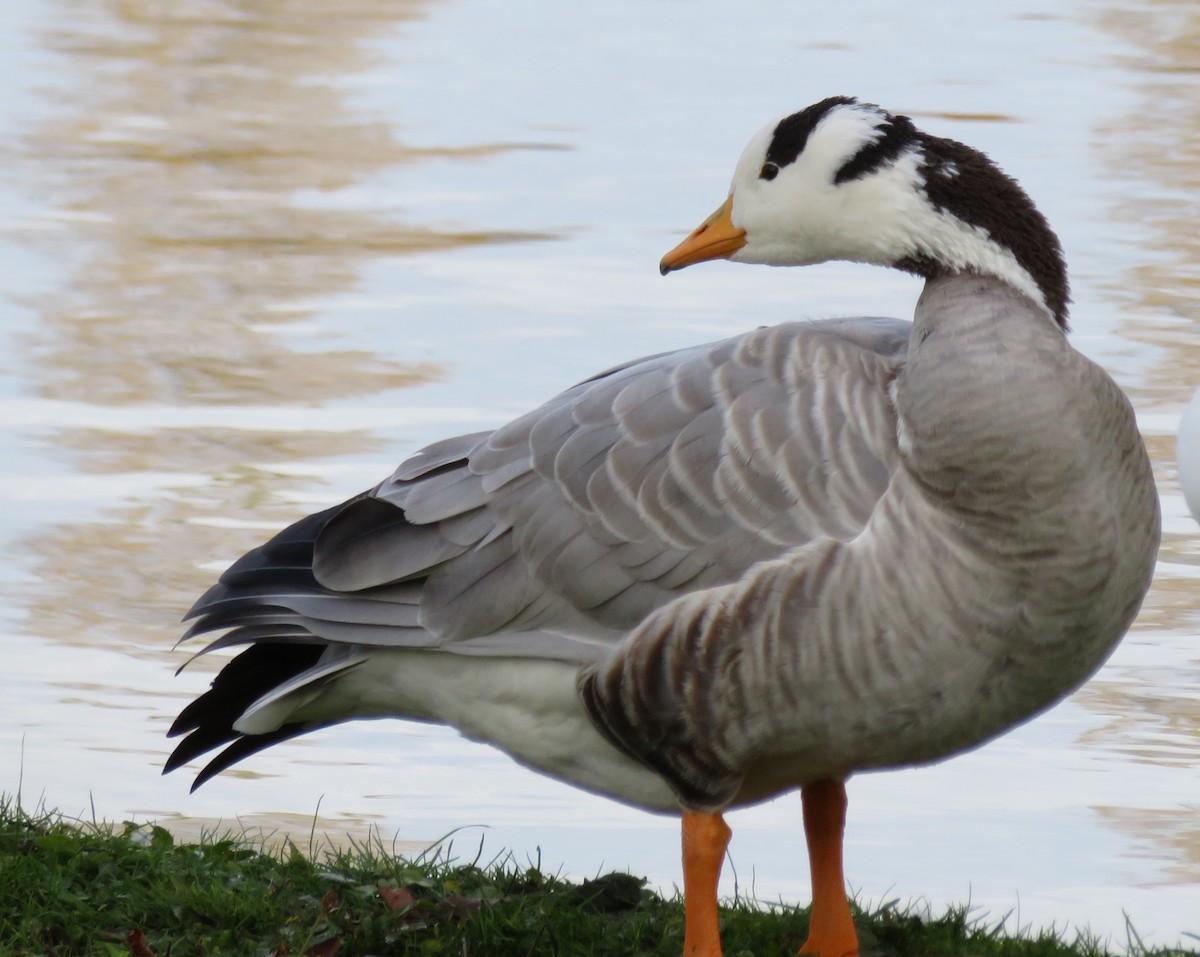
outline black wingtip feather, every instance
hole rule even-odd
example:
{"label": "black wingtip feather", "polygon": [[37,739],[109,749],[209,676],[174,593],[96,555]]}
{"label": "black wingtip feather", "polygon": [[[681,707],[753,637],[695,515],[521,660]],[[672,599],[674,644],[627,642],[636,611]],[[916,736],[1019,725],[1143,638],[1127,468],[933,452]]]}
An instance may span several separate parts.
{"label": "black wingtip feather", "polygon": [[[194,730],[178,744],[165,763],[163,773],[168,773],[187,763],[194,758],[237,738],[238,734],[230,728],[202,728]],[[171,733],[182,733],[173,729]]]}
{"label": "black wingtip feather", "polygon": [[290,725],[265,735],[242,736],[232,725],[254,701],[284,681],[314,665],[323,651],[323,646],[315,644],[271,644],[252,646],[230,661],[214,680],[211,689],[184,707],[168,731],[168,738],[190,732],[176,747],[164,765],[164,774],[172,771],[200,755],[229,742],[234,742],[202,771],[192,789],[241,758],[309,729],[306,725]]}
{"label": "black wingtip feather", "polygon": [[[192,790],[232,764],[275,743],[314,729],[314,725],[290,724],[268,734],[245,736],[232,726],[256,700],[317,663],[326,645],[314,636],[309,640],[270,641],[251,645],[223,666],[208,690],[182,709],[168,731],[168,738],[186,734],[163,765],[165,774],[222,745],[228,745],[199,773]],[[282,587],[307,591],[320,590],[312,571],[315,543],[331,519],[370,493],[364,493],[341,504],[301,519],[235,562],[190,610],[184,620],[197,619],[187,631],[188,638],[205,632],[254,624],[251,619],[272,612],[266,599]]]}
{"label": "black wingtip feather", "polygon": [[192,793],[213,777],[239,761],[261,750],[283,741],[317,729],[319,725],[291,724],[285,725],[273,732],[261,735],[240,736],[200,771],[190,787]]}
{"label": "black wingtip feather", "polygon": [[206,608],[220,600],[243,589],[257,584],[276,583],[292,578],[311,582],[315,542],[331,519],[369,494],[364,492],[340,504],[303,518],[282,530],[267,542],[247,552],[222,573],[218,581],[199,598],[183,618],[186,622],[203,614]]}
{"label": "black wingtip feather", "polygon": [[233,659],[218,673],[210,689],[183,709],[167,734],[171,736],[206,725],[214,727],[230,727],[253,702],[285,681],[316,664],[324,648],[321,644],[296,644],[253,644]]}

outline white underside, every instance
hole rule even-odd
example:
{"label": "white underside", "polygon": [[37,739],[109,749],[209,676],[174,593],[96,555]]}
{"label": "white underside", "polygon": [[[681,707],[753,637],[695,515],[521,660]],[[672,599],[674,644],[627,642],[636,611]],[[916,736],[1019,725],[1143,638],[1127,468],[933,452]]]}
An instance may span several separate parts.
{"label": "white underside", "polygon": [[243,734],[263,734],[295,721],[320,724],[352,718],[396,717],[447,724],[457,728],[465,737],[495,745],[524,765],[584,789],[649,810],[678,812],[678,800],[661,777],[616,749],[593,726],[576,691],[578,665],[537,659],[464,656],[412,649],[357,649],[342,654],[337,662],[327,661],[254,703],[233,726]]}

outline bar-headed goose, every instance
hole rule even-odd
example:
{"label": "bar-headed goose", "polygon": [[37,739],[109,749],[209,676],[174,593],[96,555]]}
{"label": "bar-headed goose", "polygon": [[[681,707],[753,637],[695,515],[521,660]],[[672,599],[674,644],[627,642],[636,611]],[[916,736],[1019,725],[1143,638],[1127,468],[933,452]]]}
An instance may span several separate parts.
{"label": "bar-headed goose", "polygon": [[1155,485],[1129,402],[1108,376],[1066,342],[1067,279],[1058,240],[1020,187],[977,150],[918,131],[910,119],[846,97],[831,97],[764,128],[745,149],[722,207],[662,261],[663,273],[713,258],[791,266],[841,259],[901,268],[927,279],[912,321],[866,318],[791,323],[636,361],[588,379],[499,430],[449,439],[418,452],[372,491],[296,523],[234,564],[192,610],[192,634],[225,631],[210,647],[248,645],[179,716],[170,733],[186,733],[167,770],[223,745],[196,783],[270,744],[351,718],[397,717],[446,723],[550,776],[643,808],[682,815],[687,955],[719,955],[715,885],[729,833],[721,812],[800,788],[815,897],[806,952],[838,957],[858,950],[840,863],[846,779],[855,772],[930,763],[974,747],[1050,707],[1094,673],[1132,622],[1149,584],[1160,530]]}

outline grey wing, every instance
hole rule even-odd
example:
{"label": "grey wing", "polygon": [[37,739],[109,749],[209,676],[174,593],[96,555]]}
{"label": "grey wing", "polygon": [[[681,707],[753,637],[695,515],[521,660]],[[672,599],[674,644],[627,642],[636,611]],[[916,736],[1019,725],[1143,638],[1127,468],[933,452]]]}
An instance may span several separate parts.
{"label": "grey wing", "polygon": [[460,653],[533,655],[583,661],[593,659],[654,609],[687,592],[736,580],[752,565],[823,536],[846,540],[858,534],[886,487],[897,461],[895,416],[887,388],[903,360],[911,324],[897,320],[860,318],[766,327],[732,339],[640,360],[587,380],[503,428],[434,444],[405,462],[371,494],[342,508],[316,538],[312,568],[322,594],[287,601],[301,626],[330,641],[433,646]]}

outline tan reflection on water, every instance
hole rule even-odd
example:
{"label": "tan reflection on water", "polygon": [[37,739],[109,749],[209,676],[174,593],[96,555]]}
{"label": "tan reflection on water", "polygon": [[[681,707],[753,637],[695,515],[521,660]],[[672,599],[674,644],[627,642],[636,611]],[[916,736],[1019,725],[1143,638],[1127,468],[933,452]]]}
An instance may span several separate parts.
{"label": "tan reflection on water", "polygon": [[1200,820],[1193,809],[1191,813],[1182,813],[1177,809],[1137,809],[1102,807],[1097,809],[1103,818],[1110,826],[1139,838],[1152,848],[1151,857],[1161,860],[1165,856],[1169,862],[1162,867],[1162,879],[1154,884],[1200,883]]}
{"label": "tan reflection on water", "polygon": [[[1190,0],[1147,0],[1134,6],[1109,7],[1099,17],[1099,25],[1129,45],[1119,65],[1135,79],[1136,109],[1097,130],[1097,146],[1118,189],[1124,181],[1137,198],[1113,205],[1113,229],[1139,237],[1137,263],[1110,278],[1108,291],[1129,317],[1120,331],[1125,338],[1153,345],[1161,360],[1141,382],[1126,384],[1140,410],[1180,409],[1200,382],[1200,177],[1200,9]],[[1150,660],[1126,674],[1095,681],[1085,689],[1085,699],[1111,719],[1094,735],[1138,762],[1192,774],[1200,764],[1200,554],[1200,534],[1189,522],[1183,531],[1166,532],[1155,582],[1138,622],[1134,639],[1150,650]],[[1097,808],[1105,822],[1132,837],[1148,856],[1169,862],[1162,867],[1164,882],[1200,882],[1200,798],[1193,803],[1166,807]],[[1161,490],[1178,496],[1173,434],[1147,436]]]}
{"label": "tan reflection on water", "polygon": [[1110,293],[1128,305],[1130,318],[1121,332],[1130,339],[1150,343],[1167,351],[1167,358],[1155,371],[1152,381],[1143,383],[1144,397],[1150,402],[1182,403],[1200,382],[1200,231],[1195,227],[1200,215],[1200,8],[1190,0],[1147,0],[1135,6],[1109,8],[1099,17],[1100,26],[1120,38],[1133,51],[1123,55],[1119,66],[1136,77],[1137,108],[1098,129],[1095,142],[1115,181],[1159,188],[1134,190],[1132,199],[1114,204],[1114,228],[1140,237],[1141,261],[1111,278]]}
{"label": "tan reflection on water", "polygon": [[[35,583],[20,595],[37,635],[68,643],[117,646],[134,655],[161,657],[164,685],[181,656],[170,652],[180,614],[214,577],[197,563],[230,560],[312,506],[287,502],[320,495],[312,475],[321,459],[369,450],[376,441],[367,431],[256,430],[252,414],[222,413],[222,406],[310,409],[328,401],[412,385],[440,375],[430,363],[394,361],[369,351],[289,346],[294,327],[357,286],[364,266],[378,257],[512,240],[512,234],[446,232],[406,221],[403,211],[364,205],[342,192],[389,167],[455,152],[410,150],[385,125],[354,109],[343,80],[373,64],[368,42],[396,32],[427,5],[427,0],[341,0],[336,5],[294,0],[162,3],[158,0],[61,1],[46,45],[59,53],[61,69],[47,95],[54,117],[25,136],[25,169],[44,211],[22,225],[23,236],[48,248],[64,265],[64,286],[34,305],[41,317],[22,370],[43,398],[123,409],[124,429],[65,427],[53,438],[65,473],[127,478],[131,504],[78,524],[64,525],[26,543]],[[207,427],[138,427],[141,406],[212,409]],[[472,162],[513,147],[500,143],[456,151]],[[143,490],[138,476],[168,476]]]}
{"label": "tan reflection on water", "polygon": [[[258,815],[239,816],[234,819],[211,819],[193,818],[178,820],[157,818],[155,824],[168,827],[177,840],[195,842],[204,839],[228,837],[275,855],[294,847],[313,859],[321,860],[327,852],[343,850],[347,845],[347,836],[342,832],[326,833],[319,819],[299,814],[278,814],[272,816]],[[358,845],[393,855],[415,857],[430,851],[431,843],[423,841],[405,841],[384,835],[378,828],[376,822],[364,820],[353,837]],[[148,840],[152,826],[143,824],[144,839]]]}

